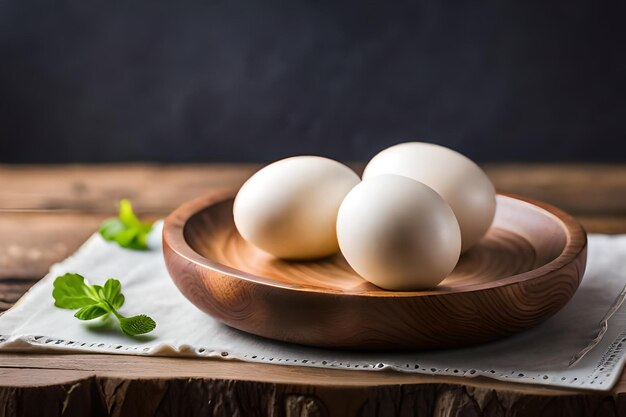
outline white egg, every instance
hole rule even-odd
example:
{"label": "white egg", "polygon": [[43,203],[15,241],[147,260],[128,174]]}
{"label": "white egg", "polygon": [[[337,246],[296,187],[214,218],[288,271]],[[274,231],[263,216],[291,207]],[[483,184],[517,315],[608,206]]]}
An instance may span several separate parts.
{"label": "white egg", "polygon": [[291,259],[312,259],[332,255],[339,250],[336,234],[336,218],[339,207],[344,197],[360,180],[357,174],[348,167],[334,160],[315,156],[298,156],[281,160],[266,166],[256,173],[241,187],[234,201],[233,213],[235,225],[243,238],[259,248],[280,258]]}
{"label": "white egg", "polygon": [[384,150],[375,156],[367,165],[363,175],[363,179],[368,179],[378,175],[387,174],[393,174],[405,176],[421,182],[432,188],[446,200],[456,215],[461,230],[462,240],[462,252],[468,250],[484,236],[491,225],[495,214],[496,205],[495,188],[488,177],[481,168],[468,158],[461,154],[448,148],[433,144],[418,142],[410,142],[393,146]]}
{"label": "white egg", "polygon": [[458,223],[450,206],[433,190],[420,182],[399,175],[380,175],[363,181],[350,191],[341,205],[337,220],[337,235],[342,254],[355,271],[364,278],[379,287],[390,290],[416,290],[432,288],[441,282],[455,267],[459,259],[461,247],[461,234]]}

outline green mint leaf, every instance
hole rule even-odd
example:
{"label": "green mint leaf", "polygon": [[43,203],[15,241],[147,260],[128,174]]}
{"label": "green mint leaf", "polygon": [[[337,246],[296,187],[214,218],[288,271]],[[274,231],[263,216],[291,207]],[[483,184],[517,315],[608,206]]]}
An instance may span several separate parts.
{"label": "green mint leaf", "polygon": [[121,330],[126,334],[130,336],[135,336],[141,334],[149,333],[156,328],[156,324],[154,320],[148,316],[143,314],[142,314],[127,318],[123,317],[119,317],[120,325]]}
{"label": "green mint leaf", "polygon": [[117,310],[118,309],[124,304],[125,300],[125,299],[124,295],[120,293],[116,296],[110,301],[109,302],[112,307]]}
{"label": "green mint leaf", "polygon": [[139,245],[136,241],[138,236],[139,230],[134,228],[130,229],[126,229],[116,234],[113,240],[118,243],[121,247],[128,248],[134,248]]}
{"label": "green mint leaf", "polygon": [[99,228],[99,232],[104,239],[108,241],[113,241],[123,248],[138,250],[143,250],[147,249],[147,242],[148,236],[152,229],[152,222],[146,222],[142,223],[137,217],[133,211],[132,206],[129,200],[124,199],[120,201],[119,217],[105,220]]}
{"label": "green mint leaf", "polygon": [[57,277],[53,284],[54,289],[52,294],[55,301],[55,306],[66,309],[74,309],[86,307],[100,302],[95,291],[86,284],[83,277],[78,274],[66,273],[65,275]]}
{"label": "green mint leaf", "polygon": [[139,231],[136,236],[135,239],[135,245],[136,245],[140,248],[147,248],[148,246],[148,237],[152,229],[152,225],[150,225],[150,228],[146,230],[145,228]]}
{"label": "green mint leaf", "polygon": [[139,220],[136,216],[132,208],[130,201],[126,199],[121,199],[119,207],[119,218],[124,225],[129,228],[138,228],[141,226],[141,222]]}
{"label": "green mint leaf", "polygon": [[127,229],[122,222],[117,218],[111,218],[103,221],[99,228],[99,232],[104,239],[108,241],[114,240],[116,235]]}
{"label": "green mint leaf", "polygon": [[119,280],[113,278],[109,278],[105,283],[101,291],[102,298],[109,302],[111,302],[121,291],[121,284]]}
{"label": "green mint leaf", "polygon": [[122,332],[131,336],[147,333],[155,329],[156,324],[152,318],[143,314],[127,318],[116,311],[125,303],[125,298],[121,291],[122,287],[120,281],[110,277],[103,286],[97,285],[88,285],[80,274],[67,273],[56,278],[53,284],[53,296],[55,300],[55,306],[68,309],[80,309],[75,313],[75,317],[81,320],[90,320],[107,315],[111,312],[118,319]]}
{"label": "green mint leaf", "polygon": [[106,281],[104,286],[99,289],[98,292],[101,298],[106,301],[109,305],[115,309],[118,309],[124,304],[125,298],[121,292],[121,284],[119,280],[111,278]]}
{"label": "green mint leaf", "polygon": [[101,304],[92,305],[82,308],[74,314],[75,317],[81,320],[89,320],[97,318],[105,315],[109,313],[109,311],[106,307]]}

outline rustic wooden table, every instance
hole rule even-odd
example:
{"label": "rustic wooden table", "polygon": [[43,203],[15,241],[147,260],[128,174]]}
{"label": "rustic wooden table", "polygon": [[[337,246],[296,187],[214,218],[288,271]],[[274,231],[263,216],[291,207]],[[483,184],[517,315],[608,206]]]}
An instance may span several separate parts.
{"label": "rustic wooden table", "polygon": [[[113,416],[180,415],[363,416],[541,416],[626,415],[626,377],[609,393],[599,393],[499,382],[486,379],[467,379],[410,375],[387,372],[360,372],[245,363],[230,361],[105,355],[33,354],[1,353],[0,358],[0,416],[29,415]],[[257,165],[128,165],[0,166],[0,311],[10,308],[26,290],[45,274],[51,264],[68,256],[93,232],[104,218],[114,215],[118,200],[123,197],[131,198],[140,214],[154,218],[164,216],[182,202],[219,188],[239,186],[259,166]],[[626,166],[553,165],[494,165],[485,167],[499,191],[519,194],[547,201],[575,215],[590,232],[626,233]]]}

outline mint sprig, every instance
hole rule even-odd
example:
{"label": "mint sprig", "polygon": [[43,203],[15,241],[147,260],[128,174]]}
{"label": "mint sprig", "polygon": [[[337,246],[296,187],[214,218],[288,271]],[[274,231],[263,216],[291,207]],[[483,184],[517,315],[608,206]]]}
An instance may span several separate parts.
{"label": "mint sprig", "polygon": [[121,199],[119,206],[119,214],[117,218],[111,218],[104,221],[99,228],[99,232],[104,239],[108,241],[113,241],[123,248],[138,250],[144,250],[148,248],[147,242],[149,233],[152,230],[153,222],[141,222],[134,213],[130,201],[126,199]]}
{"label": "mint sprig", "polygon": [[126,318],[117,311],[125,303],[125,298],[121,291],[121,284],[119,280],[110,277],[103,286],[86,284],[83,275],[67,273],[56,278],[54,282],[53,296],[56,307],[73,310],[79,309],[74,316],[81,320],[90,320],[100,317],[107,317],[110,313],[118,319],[122,332],[130,336],[134,336],[151,332],[157,327],[155,321],[147,315],[142,314]]}

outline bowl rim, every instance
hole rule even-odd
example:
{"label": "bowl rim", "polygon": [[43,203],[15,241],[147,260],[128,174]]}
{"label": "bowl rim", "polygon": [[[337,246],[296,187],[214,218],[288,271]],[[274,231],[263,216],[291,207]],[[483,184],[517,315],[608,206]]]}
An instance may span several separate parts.
{"label": "bowl rim", "polygon": [[213,272],[242,280],[252,284],[268,286],[283,290],[351,297],[414,297],[439,296],[457,294],[466,294],[479,291],[492,290],[541,279],[569,265],[585,251],[587,244],[587,235],[582,225],[567,213],[545,202],[509,193],[498,193],[496,198],[512,200],[523,203],[533,209],[540,210],[557,222],[564,231],[566,240],[562,251],[556,258],[534,269],[485,283],[469,285],[456,288],[443,288],[435,290],[415,291],[392,291],[380,289],[379,291],[355,292],[342,291],[330,288],[291,284],[260,276],[210,260],[197,252],[189,245],[184,235],[185,226],[192,217],[211,206],[234,198],[238,190],[231,188],[217,190],[184,203],[169,214],[165,220],[162,234],[164,251],[168,248],[178,256],[204,269],[208,269]]}

